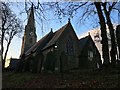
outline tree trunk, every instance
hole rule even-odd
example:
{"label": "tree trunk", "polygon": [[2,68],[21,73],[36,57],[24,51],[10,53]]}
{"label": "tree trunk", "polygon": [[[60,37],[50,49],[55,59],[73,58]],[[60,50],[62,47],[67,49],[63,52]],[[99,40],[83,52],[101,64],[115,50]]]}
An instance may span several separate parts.
{"label": "tree trunk", "polygon": [[5,33],[4,28],[6,22],[7,21],[2,18],[2,25],[1,32],[2,30],[1,41],[1,48],[2,56],[1,54],[2,66],[2,71],[4,71],[5,62],[3,58],[4,46],[3,47]]}
{"label": "tree trunk", "polygon": [[109,55],[108,42],[107,33],[106,28],[105,19],[102,12],[100,2],[94,2],[95,6],[97,10],[100,23],[101,30],[102,44],[102,49],[103,55],[102,56],[104,61],[103,64],[105,65],[109,65],[110,61],[109,63]]}
{"label": "tree trunk", "polygon": [[[1,54],[2,64],[2,69],[4,72],[5,62],[7,55],[10,43],[11,43],[11,41],[13,38],[17,33],[21,33],[22,29],[22,25],[20,24],[20,20],[16,18],[16,15],[12,13],[9,7],[9,5],[3,2],[1,4],[1,10],[0,8],[1,14],[1,25],[0,29],[2,33],[1,38],[1,52],[2,56]],[[5,38],[7,42],[7,48],[8,49],[4,50],[4,42]],[[5,51],[5,55],[3,57],[3,55]],[[8,37],[5,37],[6,36]]]}
{"label": "tree trunk", "polygon": [[107,10],[106,7],[106,3],[103,3],[104,11],[107,21],[107,24],[110,32],[111,40],[111,49],[110,53],[111,57],[111,61],[112,65],[115,65],[116,63],[116,53],[117,51],[115,39],[115,34],[114,30],[113,25],[110,18],[110,14]]}
{"label": "tree trunk", "polygon": [[3,40],[4,34],[3,33],[5,32],[2,32],[1,43],[1,54],[2,66],[2,71],[4,71],[5,62],[3,58],[3,53],[4,49],[3,44]]}
{"label": "tree trunk", "polygon": [[119,53],[118,57],[119,55],[118,59],[120,60],[120,25],[118,25],[116,29],[116,35],[118,48]]}
{"label": "tree trunk", "polygon": [[9,41],[7,45],[7,50],[6,48],[5,54],[3,60],[3,64],[5,69],[5,62],[8,51],[11,41],[11,39],[9,39]]}

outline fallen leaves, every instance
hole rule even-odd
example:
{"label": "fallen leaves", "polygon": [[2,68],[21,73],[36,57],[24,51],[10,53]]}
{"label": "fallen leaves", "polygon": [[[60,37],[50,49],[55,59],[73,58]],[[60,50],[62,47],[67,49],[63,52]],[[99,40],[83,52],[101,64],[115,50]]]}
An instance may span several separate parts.
{"label": "fallen leaves", "polygon": [[[107,74],[105,77],[105,74],[103,74],[97,73],[93,75],[86,72],[78,72],[80,73],[74,72],[70,72],[72,73],[56,74],[32,74],[30,73],[26,74],[28,73],[22,74],[24,73],[16,74],[17,73],[11,74],[12,73],[4,74],[3,77],[3,88],[10,88],[8,87],[17,88],[109,88],[107,87],[113,88],[117,87],[118,83],[118,78],[120,81],[120,78],[117,77],[120,76],[120,73],[119,75],[117,74]],[[12,83],[9,83],[10,82]]]}

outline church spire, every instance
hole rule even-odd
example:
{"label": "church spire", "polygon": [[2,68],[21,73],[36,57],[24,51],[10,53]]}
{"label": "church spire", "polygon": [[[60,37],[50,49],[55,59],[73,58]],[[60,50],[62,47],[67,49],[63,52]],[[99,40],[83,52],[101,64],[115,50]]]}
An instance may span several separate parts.
{"label": "church spire", "polygon": [[32,4],[29,16],[28,17],[28,23],[31,27],[34,26],[32,27],[36,26],[33,24],[35,24],[34,17],[34,11],[33,2]]}
{"label": "church spire", "polygon": [[25,26],[25,30],[22,43],[21,56],[23,54],[28,50],[36,43],[37,39],[36,30],[35,25],[34,12],[34,6],[32,2],[32,5],[30,9],[30,13],[29,13],[27,25]]}

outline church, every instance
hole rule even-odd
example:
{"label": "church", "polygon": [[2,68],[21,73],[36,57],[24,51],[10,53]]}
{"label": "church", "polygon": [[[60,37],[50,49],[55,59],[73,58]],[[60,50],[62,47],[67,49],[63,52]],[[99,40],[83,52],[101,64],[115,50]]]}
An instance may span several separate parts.
{"label": "church", "polygon": [[79,69],[77,68],[84,69],[93,69],[100,68],[101,64],[100,54],[93,41],[90,35],[90,33],[88,36],[81,39],[78,39],[78,38],[70,21],[69,19],[67,24],[63,26],[55,32],[52,31],[52,28],[50,32],[38,41],[36,41],[37,39],[35,24],[34,13],[34,9],[32,5],[31,9],[27,24],[25,27],[24,35],[22,41],[21,53],[20,58],[21,59],[18,64],[17,70],[23,72],[29,71],[30,72],[36,72],[38,73],[43,71],[58,72],[64,72],[68,71],[72,69]]}

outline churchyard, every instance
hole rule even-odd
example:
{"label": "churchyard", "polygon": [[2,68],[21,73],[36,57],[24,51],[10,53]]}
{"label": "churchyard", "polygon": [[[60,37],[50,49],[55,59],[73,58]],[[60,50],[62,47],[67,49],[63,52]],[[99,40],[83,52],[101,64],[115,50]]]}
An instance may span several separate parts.
{"label": "churchyard", "polygon": [[99,70],[92,71],[94,70],[72,70],[68,72],[62,73],[41,73],[43,74],[37,73],[22,73],[6,72],[3,73],[2,83],[3,87],[1,88],[119,88],[120,86],[120,71],[116,69],[112,69],[110,68],[106,70]]}

